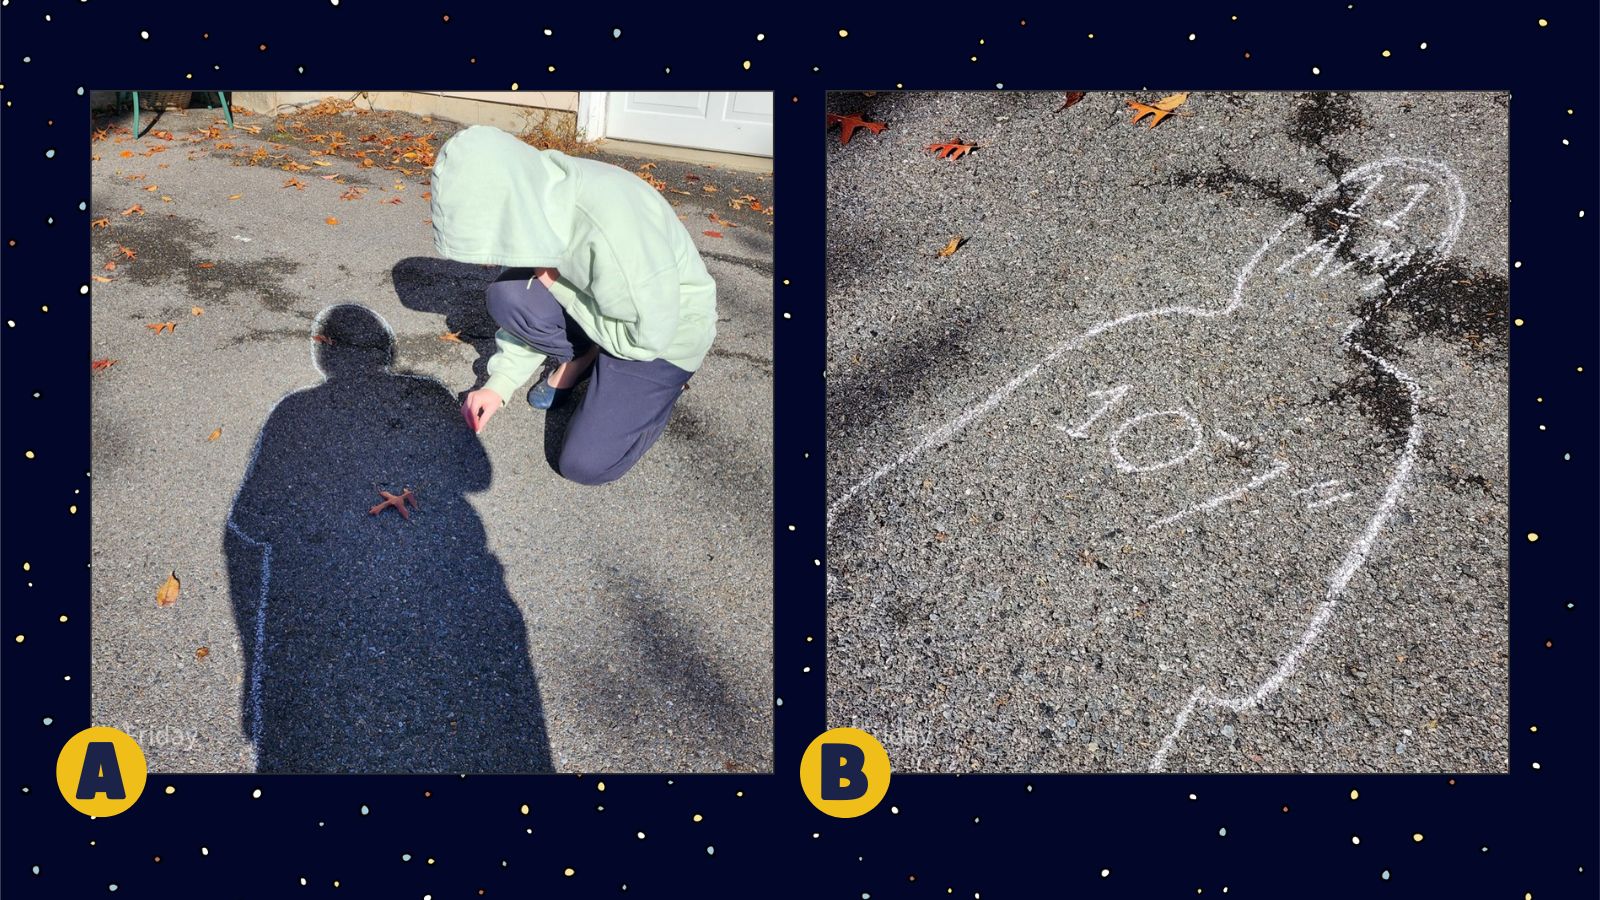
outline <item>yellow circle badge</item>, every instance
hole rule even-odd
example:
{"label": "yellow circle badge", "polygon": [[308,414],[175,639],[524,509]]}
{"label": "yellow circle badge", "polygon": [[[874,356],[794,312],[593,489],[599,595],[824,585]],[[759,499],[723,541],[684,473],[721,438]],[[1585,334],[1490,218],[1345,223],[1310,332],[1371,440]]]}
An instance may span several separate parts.
{"label": "yellow circle badge", "polygon": [[863,815],[873,809],[885,796],[890,781],[890,766],[887,752],[871,734],[855,728],[834,728],[814,738],[801,759],[800,778],[804,792],[812,804],[827,815],[839,818],[851,818]]}
{"label": "yellow circle badge", "polygon": [[141,748],[128,734],[111,727],[92,727],[79,732],[70,739],[59,753],[56,770],[58,785],[63,796],[72,807],[85,815],[104,817],[117,815],[132,806],[142,793],[147,779],[147,763]]}

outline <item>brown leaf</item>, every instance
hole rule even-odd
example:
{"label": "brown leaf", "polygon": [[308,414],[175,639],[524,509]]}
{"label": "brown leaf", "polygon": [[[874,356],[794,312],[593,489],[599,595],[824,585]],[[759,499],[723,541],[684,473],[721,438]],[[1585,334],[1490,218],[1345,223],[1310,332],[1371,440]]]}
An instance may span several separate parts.
{"label": "brown leaf", "polygon": [[223,429],[219,426],[208,436],[207,441],[212,442],[218,439],[222,435]]}
{"label": "brown leaf", "polygon": [[339,224],[338,219],[330,216],[325,220],[327,225],[335,225]]}
{"label": "brown leaf", "polygon": [[331,346],[335,343],[331,338],[324,334],[320,334],[313,335],[313,340],[317,342],[326,344]]}
{"label": "brown leaf", "polygon": [[1063,103],[1057,108],[1056,112],[1059,112],[1077,104],[1084,98],[1086,92],[1080,91],[1074,91],[1065,93]]}
{"label": "brown leaf", "polygon": [[148,186],[144,189],[148,192],[154,192],[158,190],[160,186],[152,184]]}
{"label": "brown leaf", "polygon": [[943,248],[939,250],[937,256],[941,258],[948,257],[955,253],[967,242],[967,238],[960,235],[955,235],[950,240]]}
{"label": "brown leaf", "polygon": [[339,199],[346,200],[357,200],[362,197],[366,190],[365,188],[356,187],[352,187],[342,194]]}
{"label": "brown leaf", "polygon": [[723,238],[723,233],[716,231],[707,230],[703,232],[706,236],[714,238]]}
{"label": "brown leaf", "polygon": [[230,195],[227,199],[230,201],[239,200],[242,196],[242,194],[236,194]]}
{"label": "brown leaf", "polygon": [[204,312],[204,308],[196,306],[191,306],[191,314],[194,316],[201,316]]}
{"label": "brown leaf", "polygon": [[1152,117],[1148,127],[1153,128],[1173,111],[1187,101],[1189,93],[1183,92],[1176,94],[1170,95],[1151,104],[1145,104],[1131,99],[1124,102],[1134,110],[1133,122],[1137,123],[1142,118],[1148,115]]}
{"label": "brown leaf", "polygon": [[119,360],[108,358],[91,361],[91,371],[99,371],[108,369]]}
{"label": "brown leaf", "polygon": [[715,193],[719,192],[719,188],[711,184],[702,185],[702,191],[706,193]]}
{"label": "brown leaf", "polygon": [[283,185],[284,188],[292,187],[298,190],[303,190],[305,184],[297,178],[291,176]]}
{"label": "brown leaf", "polygon": [[124,150],[119,154],[123,158],[130,158],[134,155],[133,151],[129,150]]}
{"label": "brown leaf", "polygon": [[1166,111],[1171,111],[1176,109],[1185,103],[1190,95],[1190,92],[1180,92],[1165,97],[1151,104],[1155,109]]}
{"label": "brown leaf", "polygon": [[108,283],[114,281],[114,279],[110,277],[99,275],[92,275],[93,280],[104,283]]}
{"label": "brown leaf", "polygon": [[204,646],[200,646],[195,652],[196,658],[200,660],[207,658],[210,652],[208,648]]}
{"label": "brown leaf", "polygon": [[206,269],[214,268],[217,265],[213,262],[203,262],[196,265],[197,268]]}
{"label": "brown leaf", "polygon": [[106,262],[103,268],[107,271],[114,271],[117,266],[117,262],[113,259]]}
{"label": "brown leaf", "polygon": [[841,125],[840,138],[841,145],[848,144],[855,130],[859,128],[865,128],[874,134],[878,134],[887,127],[886,123],[867,121],[860,114],[842,115],[826,113],[826,128],[830,128],[836,124]]}
{"label": "brown leaf", "polygon": [[954,160],[976,148],[979,145],[962,143],[958,137],[954,140],[942,143],[930,144],[925,149],[933,151],[935,156],[947,159]]}
{"label": "brown leaf", "polygon": [[175,328],[176,322],[170,322],[151,323],[146,325],[147,328],[152,329],[154,333],[158,335],[164,332],[175,332]]}
{"label": "brown leaf", "polygon": [[454,332],[447,332],[441,335],[439,339],[451,342],[462,343],[460,336],[460,331]]}
{"label": "brown leaf", "polygon": [[109,217],[102,217],[91,221],[91,228],[100,228],[104,229],[109,227]]}
{"label": "brown leaf", "polygon": [[140,215],[144,215],[144,211],[141,204],[135,203],[129,208],[122,211],[121,215],[126,216],[136,213]]}
{"label": "brown leaf", "polygon": [[123,255],[126,258],[130,260],[136,259],[136,252],[132,249],[119,244],[119,250]]}
{"label": "brown leaf", "polygon": [[156,602],[159,607],[168,607],[174,604],[178,598],[180,589],[180,582],[173,570],[169,577],[159,589],[156,595]]}
{"label": "brown leaf", "polygon": [[380,494],[385,500],[369,509],[369,515],[377,515],[384,509],[392,507],[398,510],[405,519],[409,520],[409,513],[406,506],[408,500],[412,509],[417,509],[417,503],[415,495],[411,489],[407,488],[398,496],[387,491],[379,490]]}

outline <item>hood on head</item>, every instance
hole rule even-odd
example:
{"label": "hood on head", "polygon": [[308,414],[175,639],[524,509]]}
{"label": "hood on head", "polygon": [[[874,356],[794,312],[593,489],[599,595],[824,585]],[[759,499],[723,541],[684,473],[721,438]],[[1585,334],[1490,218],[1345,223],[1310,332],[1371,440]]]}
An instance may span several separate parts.
{"label": "hood on head", "polygon": [[431,176],[431,212],[435,249],[441,256],[458,261],[521,267],[534,266],[561,267],[569,248],[575,177],[562,164],[568,158],[556,151],[540,151],[499,128],[474,124],[454,134],[438,150]]}

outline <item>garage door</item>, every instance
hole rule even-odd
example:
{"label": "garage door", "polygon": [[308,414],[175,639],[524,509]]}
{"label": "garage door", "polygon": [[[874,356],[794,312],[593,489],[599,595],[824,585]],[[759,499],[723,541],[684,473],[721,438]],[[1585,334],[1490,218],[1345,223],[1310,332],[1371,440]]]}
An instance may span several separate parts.
{"label": "garage door", "polygon": [[770,157],[773,153],[773,95],[769,92],[613,92],[606,95],[605,137]]}

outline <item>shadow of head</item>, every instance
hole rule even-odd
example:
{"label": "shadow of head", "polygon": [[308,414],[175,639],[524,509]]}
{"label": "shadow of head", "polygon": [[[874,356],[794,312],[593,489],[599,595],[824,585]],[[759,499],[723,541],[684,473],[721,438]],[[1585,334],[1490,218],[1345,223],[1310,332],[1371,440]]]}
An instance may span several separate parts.
{"label": "shadow of head", "polygon": [[395,340],[386,324],[374,313],[365,307],[353,304],[344,304],[328,308],[320,317],[314,330],[317,366],[327,378],[377,377],[386,374],[395,357]]}

